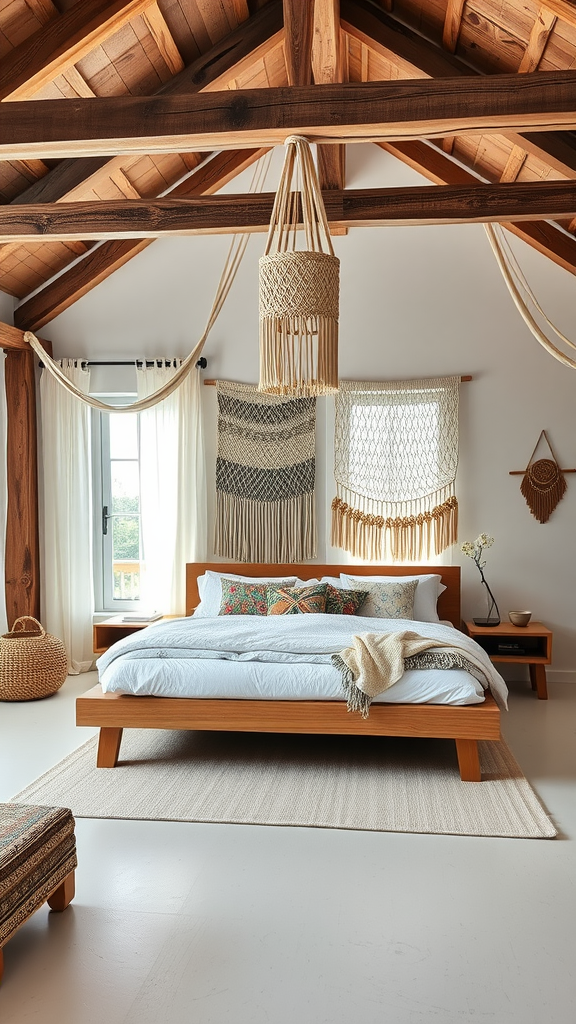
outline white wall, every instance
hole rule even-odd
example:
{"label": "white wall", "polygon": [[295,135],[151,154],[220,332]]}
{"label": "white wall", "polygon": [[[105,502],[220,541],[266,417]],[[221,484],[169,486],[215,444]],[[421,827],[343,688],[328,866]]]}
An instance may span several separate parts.
{"label": "white wall", "polygon": [[15,303],[15,299],[10,295],[0,290],[0,321],[12,325],[13,323],[13,312]]}
{"label": "white wall", "polygon": [[[568,492],[546,526],[534,521],[519,491],[521,477],[509,477],[509,470],[524,469],[541,429],[546,427],[562,467],[576,467],[576,374],[553,360],[533,339],[512,304],[480,225],[351,230],[347,236],[333,240],[342,264],[340,376],[353,379],[397,379],[448,374],[473,374],[473,381],[461,387],[459,496],[461,540],[472,539],[484,530],[497,539],[488,554],[487,576],[505,619],[508,608],[527,608],[554,628],[554,667],[560,678],[576,677],[576,541],[575,537],[576,477],[567,476]],[[203,329],[227,249],[227,239],[218,236],[159,240],[42,330],[53,342],[56,355],[115,357],[187,354]],[[258,374],[257,259],[263,248],[263,235],[253,236],[237,281],[206,348],[207,376],[255,382]],[[568,335],[575,336],[573,315],[576,279],[522,243],[513,241],[523,267],[547,312]],[[421,177],[374,146],[349,146],[347,183],[351,188],[421,183]],[[319,521],[333,496],[331,469],[331,402],[319,400],[318,463]],[[463,564],[464,616],[485,612],[477,568],[456,549],[447,558]],[[215,393],[205,388],[206,420],[213,439],[215,422]],[[327,545],[323,529],[318,558],[341,560]],[[246,176],[226,191],[242,191]]]}

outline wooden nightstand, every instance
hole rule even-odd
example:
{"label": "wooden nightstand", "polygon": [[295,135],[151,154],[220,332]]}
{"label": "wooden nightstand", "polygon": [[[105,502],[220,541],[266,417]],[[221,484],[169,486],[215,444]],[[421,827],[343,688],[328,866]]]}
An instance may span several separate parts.
{"label": "wooden nightstand", "polygon": [[539,699],[548,699],[545,665],[551,664],[552,641],[553,632],[541,623],[532,621],[525,627],[519,627],[507,622],[494,627],[482,627],[468,621],[462,624],[464,631],[480,645],[494,662],[528,664],[532,689],[536,690]]}
{"label": "wooden nightstand", "polygon": [[[102,621],[93,625],[93,637],[94,653],[99,655],[104,653],[115,642],[141,630],[155,623],[137,622],[126,623],[122,621],[123,617],[121,614]],[[177,616],[164,616],[160,619],[155,620],[156,623],[169,619],[179,617]]]}

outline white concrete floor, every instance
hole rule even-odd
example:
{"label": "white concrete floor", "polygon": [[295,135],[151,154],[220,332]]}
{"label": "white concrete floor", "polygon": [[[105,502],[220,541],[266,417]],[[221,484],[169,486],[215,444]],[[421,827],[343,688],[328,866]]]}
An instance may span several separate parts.
{"label": "white concrete floor", "polygon": [[[77,819],[78,863],[76,900],[62,916],[41,909],[5,946],[5,976],[0,992],[1,1024],[356,1024],[449,1024],[484,1021],[496,1024],[572,1024],[576,1019],[576,691],[567,684],[550,685],[551,700],[541,703],[525,683],[512,685],[511,709],[503,726],[509,745],[562,832],[556,840],[514,840],[353,832],[317,829]],[[90,735],[74,727],[73,700],[94,681],[92,677],[70,678],[55,698],[30,704],[0,704],[0,800],[6,800]]]}

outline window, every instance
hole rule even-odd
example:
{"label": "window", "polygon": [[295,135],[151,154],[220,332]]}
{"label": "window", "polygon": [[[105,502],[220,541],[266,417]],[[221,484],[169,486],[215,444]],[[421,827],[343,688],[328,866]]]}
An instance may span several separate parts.
{"label": "window", "polygon": [[94,476],[95,509],[94,524],[95,607],[100,610],[119,612],[130,608],[137,609],[140,593],[141,549],[139,463],[139,422],[137,414],[94,412]]}

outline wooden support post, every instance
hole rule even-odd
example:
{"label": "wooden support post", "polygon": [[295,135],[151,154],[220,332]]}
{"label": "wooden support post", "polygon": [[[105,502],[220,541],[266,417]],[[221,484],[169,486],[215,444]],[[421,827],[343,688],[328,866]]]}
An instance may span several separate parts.
{"label": "wooden support post", "polygon": [[6,351],[5,376],[7,412],[7,487],[8,491],[5,570],[7,619],[10,628],[18,616],[27,614],[38,618],[40,614],[38,511],[37,442],[34,354],[31,349],[21,350],[11,348]]}

